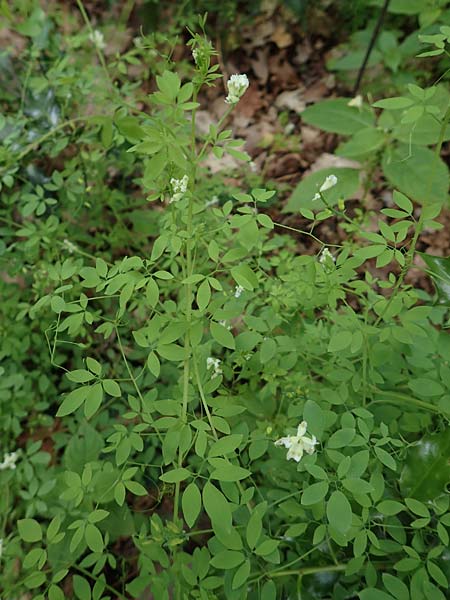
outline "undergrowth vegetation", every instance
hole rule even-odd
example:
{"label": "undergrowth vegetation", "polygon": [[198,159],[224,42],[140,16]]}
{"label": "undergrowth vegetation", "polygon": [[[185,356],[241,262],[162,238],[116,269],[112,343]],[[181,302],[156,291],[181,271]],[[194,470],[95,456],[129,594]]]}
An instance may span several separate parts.
{"label": "undergrowth vegetation", "polygon": [[[421,20],[412,46],[423,65],[419,76],[396,77],[390,97],[360,95],[322,100],[306,108],[300,117],[306,124],[341,136],[335,155],[358,161],[358,167],[330,167],[306,176],[292,193],[283,211],[303,216],[304,228],[287,225],[272,211],[279,201],[276,186],[249,173],[250,156],[228,126],[229,117],[248,92],[249,77],[234,74],[225,82],[222,117],[204,132],[195,123],[204,92],[223,83],[215,48],[205,32],[207,16],[195,19],[186,36],[188,52],[177,63],[171,59],[175,40],[161,33],[136,36],[130,48],[105,56],[105,36],[94,28],[83,3],[77,0],[83,26],[65,22],[61,11],[47,14],[36,2],[19,2],[14,10],[0,5],[15,40],[26,40],[19,54],[9,47],[0,54],[0,178],[1,184],[0,239],[0,432],[0,587],[3,599],[30,598],[37,600],[129,598],[275,599],[445,600],[450,576],[449,532],[450,414],[449,259],[422,255],[435,283],[435,295],[407,282],[424,231],[440,229],[439,215],[448,209],[448,168],[441,155],[450,134],[450,95],[445,81],[450,33],[444,2],[416,11]],[[210,175],[203,164],[210,154],[242,161],[241,189],[231,188],[221,175]],[[391,191],[391,203],[369,221],[363,202],[377,172]],[[383,60],[393,73],[403,68],[397,35],[381,37],[373,61]],[[319,228],[327,221],[347,233],[333,244],[322,241]],[[365,191],[358,211],[348,211],[347,202],[362,185]],[[426,81],[427,62],[444,75],[439,81]],[[314,244],[317,252],[299,253],[298,239]],[[343,70],[343,57],[328,67]]]}

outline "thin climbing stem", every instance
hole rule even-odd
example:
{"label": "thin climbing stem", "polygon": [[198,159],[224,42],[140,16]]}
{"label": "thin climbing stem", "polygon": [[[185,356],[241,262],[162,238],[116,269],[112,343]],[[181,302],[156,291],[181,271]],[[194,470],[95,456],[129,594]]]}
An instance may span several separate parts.
{"label": "thin climbing stem", "polygon": [[[190,175],[188,201],[186,232],[185,261],[185,273],[187,277],[191,276],[193,272],[192,245],[193,231],[193,192],[195,184],[196,172],[196,134],[195,125],[196,109],[193,109],[191,119],[191,147],[192,167]],[[185,286],[185,305],[184,309],[187,326],[184,338],[184,351],[185,355],[183,363],[183,387],[181,421],[185,424],[187,421],[187,408],[189,397],[189,384],[191,373],[191,352],[190,329],[192,314],[192,284],[188,282]],[[179,516],[180,482],[176,482],[175,487],[173,514],[174,521],[178,520]],[[181,468],[183,463],[183,451],[179,446],[178,455],[178,468]],[[195,90],[192,101],[196,102],[197,96],[197,90]]]}

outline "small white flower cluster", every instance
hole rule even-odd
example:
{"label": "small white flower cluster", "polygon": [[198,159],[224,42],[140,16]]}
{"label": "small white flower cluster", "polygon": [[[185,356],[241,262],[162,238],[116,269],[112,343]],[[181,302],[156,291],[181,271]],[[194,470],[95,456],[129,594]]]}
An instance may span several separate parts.
{"label": "small white flower cluster", "polygon": [[[327,176],[319,189],[319,192],[323,192],[333,187],[337,184],[338,180],[336,176],[334,174],[330,174],[332,175]],[[317,192],[313,198],[313,201],[319,200],[321,198],[321,194]]]}
{"label": "small white flower cluster", "polygon": [[211,376],[211,379],[217,376],[222,374],[221,362],[220,359],[215,358],[211,357],[208,357],[206,361],[207,367],[208,370],[212,368],[213,368],[213,372]]}
{"label": "small white flower cluster", "polygon": [[189,177],[185,174],[181,179],[177,179],[173,178],[169,181],[172,187],[173,195],[168,203],[176,202],[180,200],[183,196],[186,193],[189,181]]}
{"label": "small white flower cluster", "polygon": [[227,83],[228,94],[225,100],[226,103],[231,104],[237,104],[246,91],[249,85],[249,81],[246,74],[232,74]]}
{"label": "small white flower cluster", "polygon": [[239,286],[236,286],[234,292],[234,296],[235,298],[239,298],[243,292],[244,290],[244,289],[241,285],[237,285]]}
{"label": "small white flower cluster", "polygon": [[323,266],[328,260],[332,260],[334,262],[336,261],[335,257],[332,255],[328,248],[325,247],[322,251],[319,256],[319,261]]}
{"label": "small white flower cluster", "polygon": [[17,452],[14,452],[10,453],[5,453],[3,462],[0,463],[0,471],[2,470],[13,469],[11,470],[16,469],[16,463],[18,459],[19,453]]}
{"label": "small white flower cluster", "polygon": [[361,109],[363,105],[363,99],[361,95],[357,95],[348,102],[347,105],[351,107],[355,107],[359,109]]}
{"label": "small white flower cluster", "polygon": [[297,431],[297,435],[283,437],[274,442],[276,446],[283,446],[288,449],[286,457],[287,460],[292,459],[299,463],[305,452],[311,456],[314,452],[317,441],[314,435],[310,438],[305,435],[307,430],[307,421],[302,421],[298,426]]}
{"label": "small white flower cluster", "polygon": [[209,201],[205,202],[205,208],[207,208],[211,206],[213,206],[219,203],[219,197],[216,195],[214,195]]}
{"label": "small white flower cluster", "polygon": [[63,240],[63,243],[66,248],[70,254],[73,254],[74,250],[75,252],[77,248],[75,244],[74,244],[66,238],[66,239]]}
{"label": "small white flower cluster", "polygon": [[102,50],[106,47],[105,41],[104,40],[104,36],[102,32],[98,30],[94,30],[93,32],[89,34],[89,39],[94,45],[97,49]]}

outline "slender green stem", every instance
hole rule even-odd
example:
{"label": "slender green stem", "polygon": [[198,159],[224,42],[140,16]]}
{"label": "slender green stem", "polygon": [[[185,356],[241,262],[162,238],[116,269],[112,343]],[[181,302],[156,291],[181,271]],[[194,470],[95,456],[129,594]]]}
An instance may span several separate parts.
{"label": "slender green stem", "polygon": [[[126,596],[123,595],[123,594],[113,587],[106,583],[105,584],[105,588],[110,591],[113,595],[114,598],[117,598],[121,600],[128,600]],[[87,570],[83,568],[76,565],[73,565],[75,569],[86,576],[95,581],[97,581],[98,577]]]}
{"label": "slender green stem", "polygon": [[[195,184],[196,172],[196,143],[195,120],[196,110],[192,110],[191,125],[191,141],[192,169],[190,175],[187,218],[187,233],[185,257],[186,275],[188,278],[193,272],[192,248],[193,226],[193,192]],[[190,327],[192,315],[192,284],[189,283],[185,285],[185,316],[187,327],[184,339],[184,344],[185,356],[183,366],[183,386],[182,409],[181,418],[184,424],[187,422],[187,408],[189,396],[189,388],[191,361]],[[179,510],[180,486],[180,482],[176,482],[175,487],[173,514],[174,521],[178,520]],[[179,447],[178,458],[178,468],[181,468],[183,463],[183,452]],[[193,101],[196,102],[197,96],[197,91],[195,91],[193,97]]]}
{"label": "slender green stem", "polygon": [[379,389],[375,389],[373,393],[386,397],[386,399],[380,400],[374,400],[369,402],[367,406],[380,403],[380,404],[393,403],[399,402],[417,406],[426,410],[439,414],[444,414],[439,408],[439,407],[427,402],[419,400],[415,398],[395,392],[378,390]]}
{"label": "slender green stem", "polygon": [[300,569],[289,570],[285,570],[277,572],[271,574],[271,577],[276,577],[297,576],[299,577],[307,575],[328,572],[334,572],[345,571],[348,565],[344,564],[334,564],[320,567],[307,567]]}
{"label": "slender green stem", "polygon": [[[233,110],[234,106],[230,106],[225,112],[223,116],[220,119],[217,125],[217,132],[219,133],[221,129],[222,126],[228,117],[232,110]],[[200,162],[211,140],[207,139],[204,143],[196,158],[196,163]],[[194,129],[195,127],[195,121],[194,123]]]}
{"label": "slender green stem", "polygon": [[336,244],[328,244],[324,242],[315,236],[311,233],[307,231],[302,230],[276,222],[273,222],[275,226],[299,233],[310,237],[316,241],[323,246],[338,247],[342,247],[342,245]]}
{"label": "slender green stem", "polygon": [[199,391],[203,407],[207,416],[208,420],[214,436],[217,441],[218,437],[216,430],[212,421],[212,419],[206,399],[201,381],[197,362],[195,355],[193,361],[194,367],[197,386]]}
{"label": "slender green stem", "polygon": [[[116,333],[117,338],[120,352],[128,373],[131,380],[138,396],[141,402],[141,405],[144,406],[144,399],[141,392],[136,380],[131,370],[131,368],[126,357],[120,335],[119,330],[116,324],[114,328]],[[154,428],[157,434],[160,442],[162,445],[163,441],[161,434],[158,429]]]}

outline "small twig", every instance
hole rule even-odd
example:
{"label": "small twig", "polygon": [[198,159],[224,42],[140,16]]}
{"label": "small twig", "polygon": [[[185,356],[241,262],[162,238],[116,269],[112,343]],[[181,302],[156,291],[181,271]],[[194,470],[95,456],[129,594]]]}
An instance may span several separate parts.
{"label": "small twig", "polygon": [[383,23],[390,1],[391,0],[385,0],[384,4],[379,15],[375,28],[373,32],[362,64],[359,70],[357,79],[355,85],[353,89],[353,96],[357,95],[361,82],[369,60],[371,54]]}

